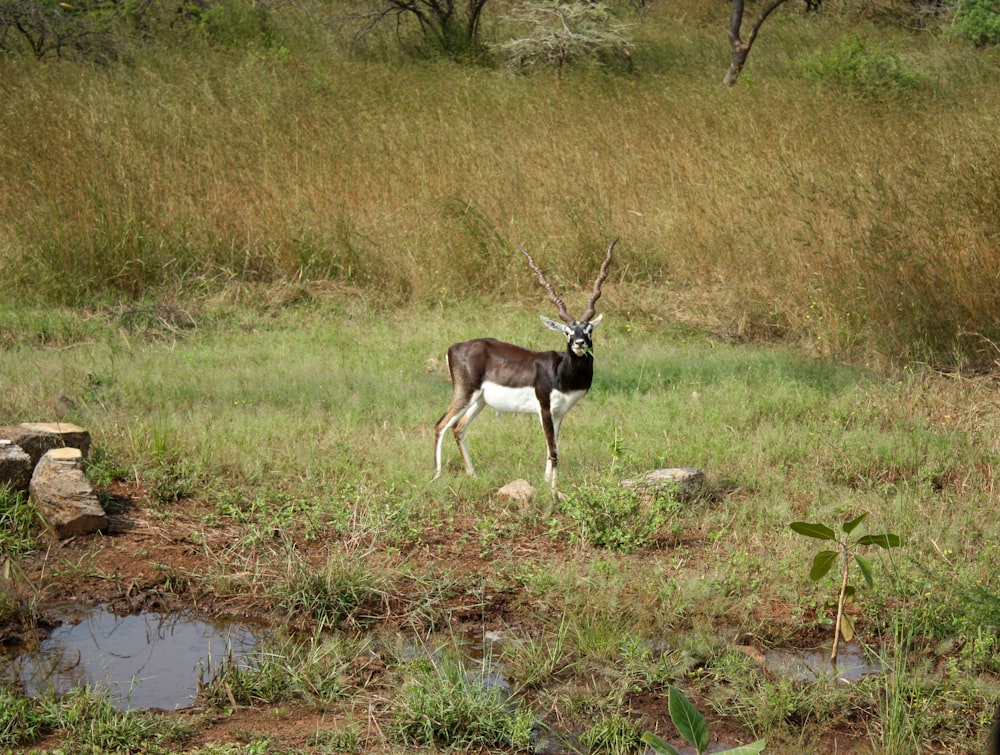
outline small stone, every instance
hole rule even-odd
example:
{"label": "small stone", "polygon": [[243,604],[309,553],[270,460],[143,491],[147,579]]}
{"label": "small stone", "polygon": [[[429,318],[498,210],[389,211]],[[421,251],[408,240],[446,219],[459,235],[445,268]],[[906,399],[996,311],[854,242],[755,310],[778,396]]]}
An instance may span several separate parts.
{"label": "small stone", "polygon": [[521,479],[509,483],[501,488],[497,493],[497,499],[501,501],[506,501],[523,504],[528,503],[533,499],[535,491],[532,485],[525,480]]}

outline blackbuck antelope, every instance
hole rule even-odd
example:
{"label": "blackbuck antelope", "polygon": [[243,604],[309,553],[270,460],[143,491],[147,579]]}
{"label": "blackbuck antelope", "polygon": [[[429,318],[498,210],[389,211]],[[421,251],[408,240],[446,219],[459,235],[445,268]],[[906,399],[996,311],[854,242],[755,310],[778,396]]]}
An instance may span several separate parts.
{"label": "blackbuck antelope", "polygon": [[545,479],[556,490],[558,455],[558,434],[563,419],[570,410],[590,389],[593,377],[592,332],[604,315],[594,316],[596,302],[601,297],[601,287],[607,276],[617,238],[609,246],[585,312],[579,321],[570,316],[563,302],[523,245],[518,245],[529,265],[555,305],[565,325],[543,316],[541,320],[548,328],[564,333],[568,347],[564,353],[553,351],[539,352],[490,338],[481,338],[458,343],[449,347],[446,357],[453,384],[453,396],[449,407],[435,425],[436,478],[441,475],[443,438],[448,428],[452,429],[468,473],[473,475],[474,469],[465,441],[465,434],[472,421],[486,405],[500,412],[536,413],[541,420],[547,448]]}

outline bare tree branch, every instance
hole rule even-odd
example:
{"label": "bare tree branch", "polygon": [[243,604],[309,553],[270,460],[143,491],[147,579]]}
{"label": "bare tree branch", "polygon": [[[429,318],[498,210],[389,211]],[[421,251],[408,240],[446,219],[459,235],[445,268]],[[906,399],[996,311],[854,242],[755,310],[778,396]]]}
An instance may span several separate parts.
{"label": "bare tree branch", "polygon": [[744,11],[744,0],[734,0],[729,33],[729,37],[732,55],[731,62],[723,83],[728,86],[733,86],[742,71],[751,48],[764,21],[779,7],[788,0],[772,0],[764,9],[761,14],[748,33],[746,40],[742,40],[741,33]]}

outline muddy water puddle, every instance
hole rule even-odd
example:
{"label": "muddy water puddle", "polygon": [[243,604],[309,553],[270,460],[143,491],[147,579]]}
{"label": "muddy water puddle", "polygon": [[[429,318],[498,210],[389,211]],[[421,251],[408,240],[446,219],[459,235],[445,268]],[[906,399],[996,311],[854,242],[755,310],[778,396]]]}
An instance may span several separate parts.
{"label": "muddy water puddle", "polygon": [[800,650],[772,650],[765,653],[765,665],[775,672],[799,681],[811,682],[820,679],[836,678],[840,682],[853,683],[868,675],[882,673],[884,669],[880,663],[869,660],[861,647],[855,644],[848,644],[840,649],[836,666],[831,665],[829,650],[804,651]]}
{"label": "muddy water puddle", "polygon": [[117,615],[100,606],[61,605],[44,607],[44,614],[60,623],[36,648],[0,653],[0,682],[17,684],[31,697],[49,693],[64,694],[77,687],[89,686],[106,689],[114,706],[123,710],[156,708],[172,710],[193,706],[200,675],[232,657],[232,662],[248,665],[264,635],[263,627],[230,622],[217,622],[191,614],[146,612],[138,615]]}

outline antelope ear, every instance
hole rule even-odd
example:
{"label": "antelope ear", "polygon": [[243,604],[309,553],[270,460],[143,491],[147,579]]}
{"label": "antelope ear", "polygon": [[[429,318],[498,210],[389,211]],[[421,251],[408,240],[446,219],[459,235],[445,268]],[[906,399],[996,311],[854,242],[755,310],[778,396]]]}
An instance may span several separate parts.
{"label": "antelope ear", "polygon": [[549,318],[544,316],[540,316],[540,318],[543,323],[548,328],[566,334],[566,327],[563,323],[557,322]]}
{"label": "antelope ear", "polygon": [[603,318],[604,314],[602,313],[596,316],[595,318],[589,321],[591,326],[595,327],[600,324]]}

